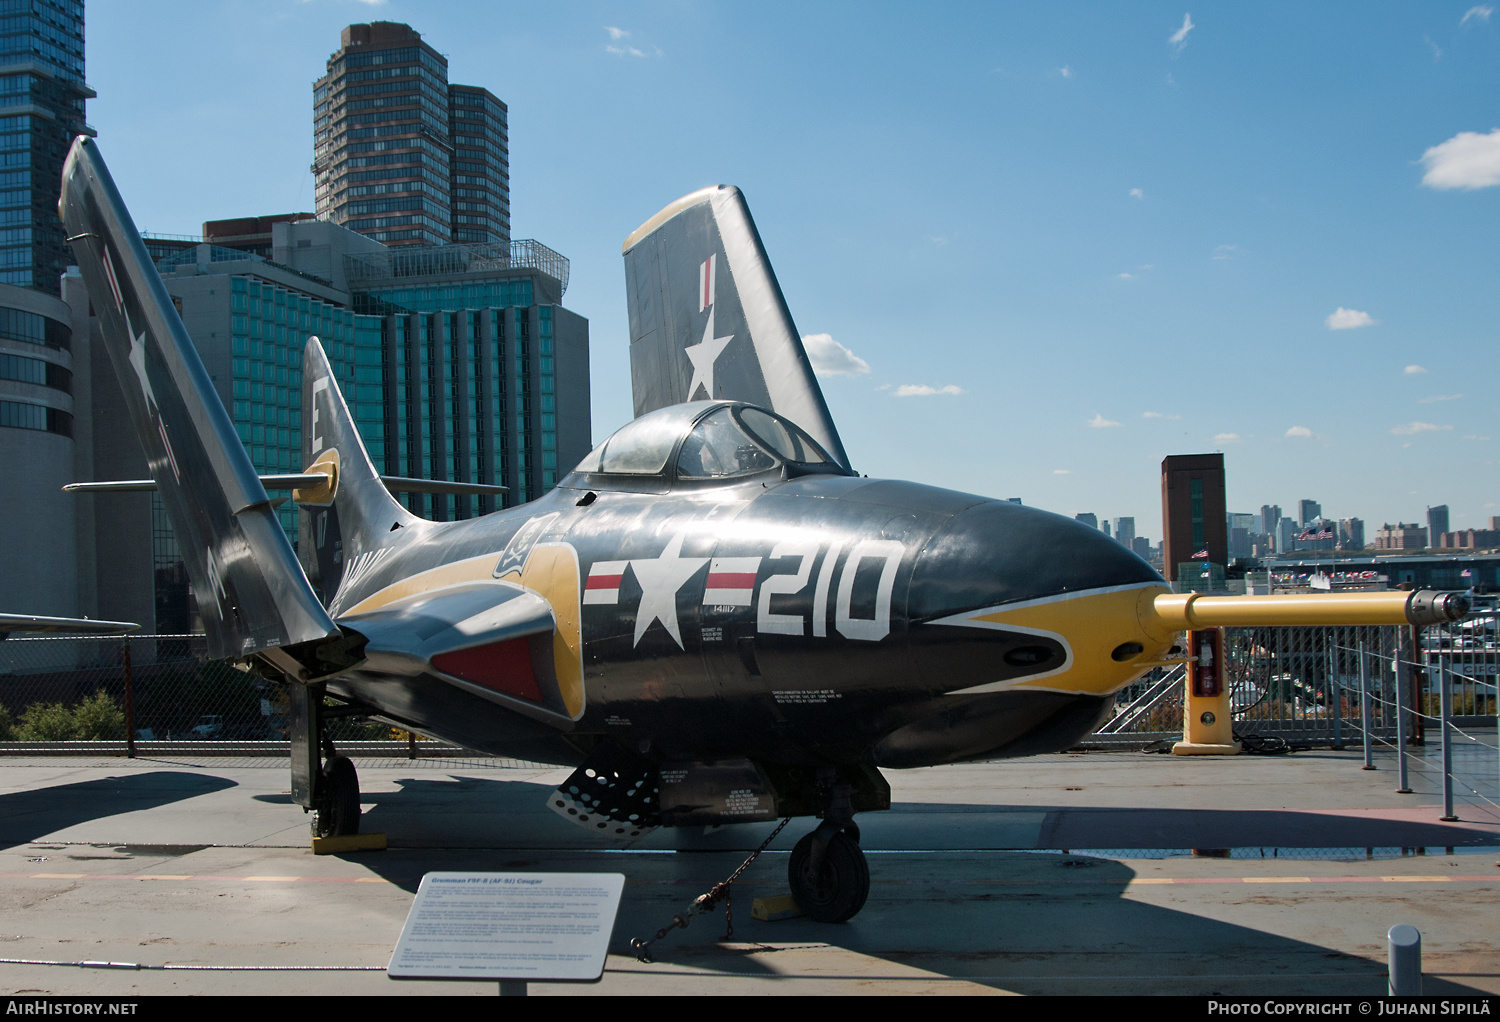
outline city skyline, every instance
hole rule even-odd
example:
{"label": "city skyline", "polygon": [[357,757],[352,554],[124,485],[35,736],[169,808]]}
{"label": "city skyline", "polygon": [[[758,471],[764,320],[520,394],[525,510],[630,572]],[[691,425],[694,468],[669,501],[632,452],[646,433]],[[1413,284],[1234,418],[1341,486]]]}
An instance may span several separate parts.
{"label": "city skyline", "polygon": [[[584,3],[553,11],[515,5],[314,3],[167,5],[95,2],[89,9],[90,120],[144,229],[183,234],[218,216],[313,208],[308,91],[344,25],[375,20],[406,21],[445,54],[455,80],[481,80],[512,107],[514,235],[546,238],[574,260],[568,303],[592,321],[596,440],[630,416],[620,240],[667,201],[708,183],[743,187],[813,359],[856,469],[1006,496],[1061,513],[1134,517],[1140,534],[1161,535],[1157,466],[1164,455],[1224,451],[1229,507],[1252,513],[1270,497],[1286,508],[1315,490],[1334,517],[1421,522],[1427,504],[1447,503],[1454,530],[1481,527],[1494,510],[1493,396],[1468,382],[1495,375],[1497,303],[1485,258],[1499,211],[1500,21],[1465,3],[1344,13],[1298,6],[1192,12],[1193,30],[1175,42],[1183,7],[1085,5],[1081,9],[950,7],[940,19],[911,19],[902,5],[828,5],[802,13],[803,31],[784,33],[785,7]],[[221,176],[167,174],[161,168],[207,163]],[[147,34],[172,60],[140,62]]]}

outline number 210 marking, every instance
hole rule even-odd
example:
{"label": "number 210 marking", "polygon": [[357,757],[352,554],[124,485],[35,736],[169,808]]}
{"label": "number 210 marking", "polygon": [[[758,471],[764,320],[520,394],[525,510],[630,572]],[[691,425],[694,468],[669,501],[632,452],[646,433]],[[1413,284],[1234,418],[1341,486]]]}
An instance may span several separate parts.
{"label": "number 210 marking", "polygon": [[[899,541],[866,539],[855,544],[844,561],[835,597],[835,629],[845,638],[872,641],[882,640],[890,632],[892,595],[897,569],[905,552],[905,545]],[[772,595],[792,595],[803,591],[808,585],[821,543],[811,540],[786,540],[774,546],[769,559],[799,558],[797,571],[769,576],[761,584],[758,604],[757,631],[778,634],[807,635],[807,618],[801,614],[774,613],[769,609]],[[822,637],[827,635],[827,609],[832,577],[844,543],[835,540],[822,558],[815,583],[811,619],[813,636]],[[872,618],[855,618],[852,612],[853,587],[860,564],[864,559],[883,560]]]}

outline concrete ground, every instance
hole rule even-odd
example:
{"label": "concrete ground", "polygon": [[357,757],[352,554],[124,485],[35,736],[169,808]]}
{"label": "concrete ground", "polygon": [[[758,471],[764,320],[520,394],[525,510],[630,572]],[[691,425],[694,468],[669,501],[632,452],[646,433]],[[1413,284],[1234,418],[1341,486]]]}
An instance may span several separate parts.
{"label": "concrete ground", "polygon": [[[606,975],[596,986],[532,985],[535,994],[1029,993],[1378,994],[1385,990],[1385,931],[1403,921],[1422,931],[1428,993],[1500,993],[1494,910],[1500,885],[1500,816],[1495,813],[1495,753],[1475,743],[1460,753],[1459,823],[1444,823],[1431,767],[1414,766],[1412,795],[1397,794],[1392,758],[1365,772],[1357,750],[1300,752],[1282,757],[1189,758],[1133,753],[1088,753],[891,773],[894,810],[859,818],[874,882],[867,907],[847,925],[751,919],[752,898],[786,893],[786,851],[811,824],[796,820],[734,886],[734,939],[725,942],[722,912],[655,942],[650,965],[635,960],[628,939],[649,936],[735,867],[769,833],[770,825],[656,832],[624,850],[553,815],[543,801],[567,771],[500,766],[489,760],[359,760],[366,830],[389,834],[390,851],[314,857],[304,814],[289,802],[286,760],[249,758],[104,759],[0,758],[0,984],[4,993],[107,994],[496,994],[495,983],[390,982],[383,971],[423,873],[438,870],[620,871],[628,878]],[[29,963],[107,961],[145,966],[123,970]]]}

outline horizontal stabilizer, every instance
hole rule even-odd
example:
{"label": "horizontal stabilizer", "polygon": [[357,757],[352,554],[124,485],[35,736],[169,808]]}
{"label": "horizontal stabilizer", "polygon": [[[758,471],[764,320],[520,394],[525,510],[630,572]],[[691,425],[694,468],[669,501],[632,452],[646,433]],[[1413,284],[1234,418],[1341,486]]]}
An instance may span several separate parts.
{"label": "horizontal stabilizer", "polygon": [[[390,493],[408,492],[452,494],[501,494],[507,491],[507,487],[487,484],[420,479],[381,475],[380,479]],[[75,494],[90,493],[144,492],[157,490],[156,482],[151,479],[69,483],[63,486],[62,491]],[[320,487],[326,483],[328,476],[322,472],[261,475],[260,480],[264,488],[269,491]]]}
{"label": "horizontal stabilizer", "polygon": [[499,495],[508,491],[507,486],[457,481],[433,480],[383,475],[379,478],[390,493],[419,493],[473,495]]}
{"label": "horizontal stabilizer", "polygon": [[119,635],[137,630],[140,626],[135,623],[90,619],[7,614],[0,614],[0,640],[10,633],[39,633],[90,634]]}
{"label": "horizontal stabilizer", "polygon": [[721,186],[700,190],[670,204],[634,232],[624,244],[635,416],[669,405],[702,399],[733,399],[769,408],[800,425],[847,469],[846,454],[742,194],[735,187]]}
{"label": "horizontal stabilizer", "polygon": [[555,618],[549,601],[528,587],[506,581],[483,581],[456,585],[422,593],[361,613],[341,617],[338,624],[366,638],[362,673],[406,677],[429,674],[552,725],[567,728],[575,721],[559,684],[553,659]]}
{"label": "horizontal stabilizer", "polygon": [[202,613],[210,658],[241,657],[339,636],[304,575],[251,462],[94,143],[81,136],[72,144],[64,168],[59,212],[100,324],[103,340]]}

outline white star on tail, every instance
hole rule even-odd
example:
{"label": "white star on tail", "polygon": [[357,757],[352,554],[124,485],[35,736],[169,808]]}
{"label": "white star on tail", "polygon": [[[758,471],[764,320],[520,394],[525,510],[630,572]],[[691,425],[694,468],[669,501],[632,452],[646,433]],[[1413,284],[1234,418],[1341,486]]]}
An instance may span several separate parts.
{"label": "white star on tail", "polygon": [[[148,403],[148,411],[154,410],[158,407],[147,371],[146,364],[146,354],[144,342],[145,333],[143,330],[139,335],[134,337],[129,346],[128,360],[138,377],[141,389]],[[129,324],[127,318],[127,329]]]}
{"label": "white star on tail", "polygon": [[679,646],[683,647],[677,616],[677,593],[681,586],[700,568],[708,562],[709,558],[682,558],[680,553],[685,533],[680,531],[670,542],[658,558],[630,560],[630,565],[642,591],[636,618],[634,645],[638,644],[652,622],[659,620]]}
{"label": "white star on tail", "polygon": [[684,351],[692,363],[694,371],[687,394],[687,400],[694,400],[698,388],[701,383],[706,390],[706,398],[710,400],[714,399],[714,366],[716,360],[724,348],[735,336],[714,337],[714,310],[711,306],[708,311],[708,318],[702,341],[698,344],[686,347]]}

